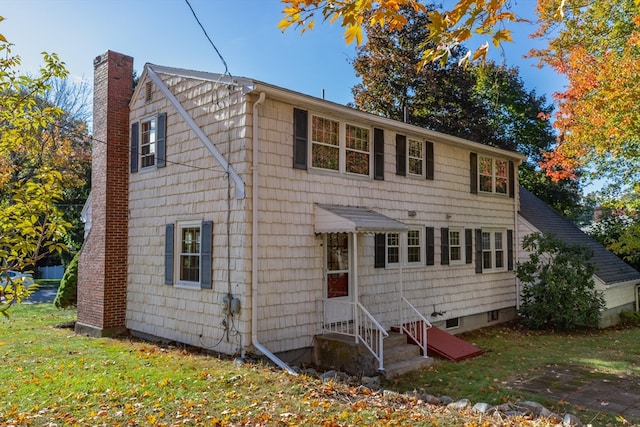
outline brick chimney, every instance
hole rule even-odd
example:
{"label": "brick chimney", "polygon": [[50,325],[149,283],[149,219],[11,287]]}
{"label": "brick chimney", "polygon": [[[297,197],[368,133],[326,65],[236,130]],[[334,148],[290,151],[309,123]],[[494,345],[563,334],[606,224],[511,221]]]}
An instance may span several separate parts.
{"label": "brick chimney", "polygon": [[98,337],[116,335],[126,330],[125,323],[127,283],[128,231],[129,119],[129,105],[133,88],[133,58],[116,52],[108,51],[94,59],[93,141],[92,154],[92,182],[90,206],[91,218],[91,228],[83,246],[79,260],[78,283],[78,311],[75,332]]}

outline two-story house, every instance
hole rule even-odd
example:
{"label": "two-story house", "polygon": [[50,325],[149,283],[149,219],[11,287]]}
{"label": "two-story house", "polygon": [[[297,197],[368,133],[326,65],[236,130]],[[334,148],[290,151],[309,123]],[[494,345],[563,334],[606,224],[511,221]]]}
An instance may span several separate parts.
{"label": "two-story house", "polygon": [[113,334],[126,328],[135,334],[207,348],[226,354],[265,353],[277,360],[307,357],[316,337],[327,332],[359,337],[376,357],[382,350],[377,346],[391,328],[420,324],[412,333],[420,335],[430,322],[446,330],[463,331],[513,319],[516,315],[517,289],[514,271],[518,216],[517,170],[521,155],[367,113],[251,79],[146,64],[134,91],[131,86],[133,59],[110,51],[95,59],[94,144],[91,226],[80,261],[77,330],[95,335]]}

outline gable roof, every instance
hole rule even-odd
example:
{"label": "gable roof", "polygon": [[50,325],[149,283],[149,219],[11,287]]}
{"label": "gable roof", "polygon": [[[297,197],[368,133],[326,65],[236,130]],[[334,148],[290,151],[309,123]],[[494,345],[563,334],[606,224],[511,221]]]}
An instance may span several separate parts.
{"label": "gable roof", "polygon": [[[327,111],[331,113],[337,113],[372,124],[402,132],[410,133],[421,136],[429,140],[480,152],[488,153],[512,159],[519,162],[524,160],[525,156],[519,153],[480,143],[413,125],[363,111],[347,106],[246,77],[232,77],[228,75],[215,73],[198,71],[158,65],[147,63],[140,77],[140,82],[144,81],[148,73],[153,73],[211,82],[221,84],[236,86],[245,94],[263,92],[272,97],[296,105],[314,108],[320,111]],[[143,85],[138,83],[131,102],[139,96]]]}
{"label": "gable roof", "polygon": [[588,246],[593,252],[593,256],[591,260],[597,267],[595,275],[607,285],[633,281],[640,281],[640,273],[626,263],[576,226],[525,188],[520,185],[520,215],[527,221],[541,232],[550,234],[554,234],[567,244]]}

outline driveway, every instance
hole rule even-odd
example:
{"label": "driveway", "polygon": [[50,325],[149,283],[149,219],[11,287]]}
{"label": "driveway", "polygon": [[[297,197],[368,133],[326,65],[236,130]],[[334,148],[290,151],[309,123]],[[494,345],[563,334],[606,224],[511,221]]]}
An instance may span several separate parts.
{"label": "driveway", "polygon": [[25,303],[44,303],[53,302],[57,294],[58,287],[46,287],[39,289],[31,295],[28,299],[23,302]]}
{"label": "driveway", "polygon": [[599,412],[605,412],[616,415],[620,415],[635,423],[640,422],[640,378],[632,374],[616,376],[601,372],[591,371],[572,365],[551,365],[532,373],[510,385],[517,389],[547,396],[558,401],[563,401]]}

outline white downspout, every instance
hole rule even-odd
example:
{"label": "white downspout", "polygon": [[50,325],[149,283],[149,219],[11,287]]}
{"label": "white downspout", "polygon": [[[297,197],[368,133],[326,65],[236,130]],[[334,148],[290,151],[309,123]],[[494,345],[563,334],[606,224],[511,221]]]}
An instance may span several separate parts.
{"label": "white downspout", "polygon": [[[520,257],[520,253],[519,228],[519,186],[518,171],[516,170],[514,174],[514,218],[515,222],[514,227],[514,242],[515,248],[514,255],[515,253],[514,268],[514,274],[517,267],[517,263]],[[519,311],[520,307],[520,295],[521,291],[520,282],[516,275],[516,310]],[[517,170],[519,167],[522,162],[521,161],[517,163]]]}
{"label": "white downspout", "polygon": [[282,369],[293,375],[298,375],[295,371],[261,344],[258,340],[257,329],[258,331],[258,239],[259,235],[258,220],[259,209],[258,192],[259,173],[258,169],[259,163],[259,149],[258,145],[259,139],[259,125],[258,108],[264,101],[266,96],[264,92],[261,92],[258,99],[253,105],[252,142],[253,146],[252,173],[252,255],[251,270],[252,278],[251,282],[252,292],[251,329],[252,345],[261,352]]}

